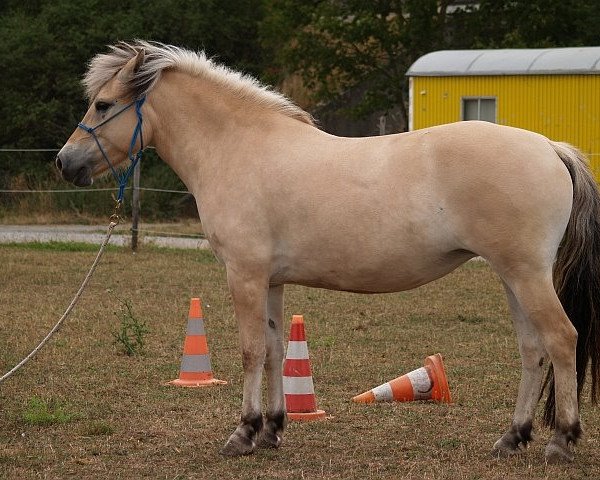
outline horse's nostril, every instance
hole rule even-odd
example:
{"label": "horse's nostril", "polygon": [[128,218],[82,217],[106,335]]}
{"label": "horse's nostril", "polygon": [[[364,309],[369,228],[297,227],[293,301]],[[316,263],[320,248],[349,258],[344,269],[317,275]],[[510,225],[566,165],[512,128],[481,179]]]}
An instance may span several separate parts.
{"label": "horse's nostril", "polygon": [[55,161],[56,167],[60,170],[62,170],[62,163],[60,159],[59,155],[57,155]]}

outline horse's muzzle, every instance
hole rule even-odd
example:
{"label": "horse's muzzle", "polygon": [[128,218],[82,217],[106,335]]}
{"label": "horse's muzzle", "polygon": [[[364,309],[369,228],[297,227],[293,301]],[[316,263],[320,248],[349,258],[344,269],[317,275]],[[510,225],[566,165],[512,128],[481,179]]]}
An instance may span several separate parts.
{"label": "horse's muzzle", "polygon": [[56,156],[55,163],[57,168],[59,169],[64,180],[68,181],[79,187],[83,187],[91,185],[93,183],[92,174],[92,169],[85,165],[81,166],[74,164],[76,162],[67,162],[62,159],[60,153]]}

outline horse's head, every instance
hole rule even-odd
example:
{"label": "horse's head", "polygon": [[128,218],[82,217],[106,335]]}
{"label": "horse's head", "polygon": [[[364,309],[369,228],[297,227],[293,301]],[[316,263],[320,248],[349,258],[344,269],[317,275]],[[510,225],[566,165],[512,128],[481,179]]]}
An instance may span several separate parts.
{"label": "horse's head", "polygon": [[115,174],[115,170],[136,152],[143,148],[143,138],[148,133],[145,127],[143,137],[141,130],[141,107],[143,100],[132,94],[131,83],[144,60],[144,50],[141,49],[113,76],[100,87],[91,100],[89,108],[81,122],[56,157],[56,166],[61,172],[64,179],[78,186],[90,186],[94,178],[110,169]]}

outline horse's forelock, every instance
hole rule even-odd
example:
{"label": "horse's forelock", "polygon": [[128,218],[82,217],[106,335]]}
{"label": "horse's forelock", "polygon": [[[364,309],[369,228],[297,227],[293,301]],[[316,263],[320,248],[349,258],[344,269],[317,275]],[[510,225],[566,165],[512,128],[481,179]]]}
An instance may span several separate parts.
{"label": "horse's forelock", "polygon": [[[141,49],[152,46],[144,42],[138,42],[131,44],[125,42],[121,42],[115,45],[109,46],[111,52],[95,55],[89,63],[87,71],[84,76],[83,81],[86,96],[90,101],[97,96],[102,87],[109,81],[126,65],[128,61],[135,57]],[[149,72],[143,65],[138,71],[135,76],[125,83],[126,93],[131,96],[138,97],[147,91],[153,84],[158,71]]]}

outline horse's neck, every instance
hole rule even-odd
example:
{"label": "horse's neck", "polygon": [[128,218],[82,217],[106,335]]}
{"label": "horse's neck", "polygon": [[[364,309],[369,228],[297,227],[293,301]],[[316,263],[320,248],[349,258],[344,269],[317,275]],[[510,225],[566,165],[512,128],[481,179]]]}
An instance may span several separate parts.
{"label": "horse's neck", "polygon": [[262,137],[257,131],[260,127],[260,120],[253,118],[254,111],[251,105],[245,106],[242,100],[233,97],[230,93],[220,90],[218,85],[182,74],[174,72],[166,72],[163,77],[152,92],[150,99],[153,111],[152,125],[153,133],[153,145],[162,159],[169,164],[191,191],[196,194],[198,189],[206,187],[214,176],[220,174],[226,165],[236,161],[235,155],[241,154],[239,146]]}

